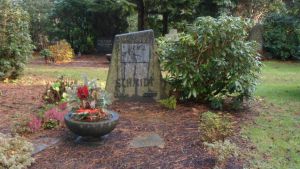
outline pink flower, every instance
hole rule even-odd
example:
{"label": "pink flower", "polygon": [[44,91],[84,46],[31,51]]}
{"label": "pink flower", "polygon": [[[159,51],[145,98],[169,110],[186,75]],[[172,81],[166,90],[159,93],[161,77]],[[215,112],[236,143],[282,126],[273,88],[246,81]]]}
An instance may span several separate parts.
{"label": "pink flower", "polygon": [[45,116],[44,116],[46,120],[50,120],[51,119],[59,121],[61,123],[63,123],[64,119],[64,117],[68,112],[68,110],[60,111],[60,110],[56,108],[53,108],[49,110],[45,113]]}
{"label": "pink flower", "polygon": [[42,120],[35,116],[32,116],[30,122],[29,120],[28,126],[32,132],[34,132],[40,129],[42,125]]}
{"label": "pink flower", "polygon": [[60,110],[66,110],[68,105],[68,104],[69,103],[65,102],[58,105],[58,106]]}

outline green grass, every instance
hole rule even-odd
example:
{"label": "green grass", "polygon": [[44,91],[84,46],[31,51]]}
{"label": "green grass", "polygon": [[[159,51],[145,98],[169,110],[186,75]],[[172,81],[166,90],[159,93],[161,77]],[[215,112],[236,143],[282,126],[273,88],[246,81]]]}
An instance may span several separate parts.
{"label": "green grass", "polygon": [[62,75],[67,78],[70,78],[76,80],[82,80],[82,75],[86,75],[91,79],[99,79],[99,81],[106,81],[108,70],[107,68],[84,67],[59,67],[55,66],[39,65],[29,65],[25,70],[25,75],[32,76],[36,75],[41,76],[53,78],[56,78]]}
{"label": "green grass", "polygon": [[257,151],[251,155],[254,159],[250,160],[253,168],[288,169],[300,169],[300,63],[280,62],[273,62],[266,62],[262,72],[262,81],[258,88],[256,95],[265,99],[265,105],[260,109],[260,113],[253,124],[245,125],[242,131],[243,135],[247,136],[255,145],[257,147]]}

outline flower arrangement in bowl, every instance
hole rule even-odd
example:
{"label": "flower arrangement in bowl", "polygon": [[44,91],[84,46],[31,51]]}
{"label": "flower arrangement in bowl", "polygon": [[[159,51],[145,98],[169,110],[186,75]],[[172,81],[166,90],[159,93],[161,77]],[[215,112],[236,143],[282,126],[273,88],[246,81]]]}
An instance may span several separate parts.
{"label": "flower arrangement in bowl", "polygon": [[65,122],[68,128],[74,133],[80,136],[90,136],[95,137],[102,136],[109,133],[114,129],[118,122],[119,116],[116,112],[111,111],[107,109],[107,105],[111,104],[110,94],[104,90],[97,86],[96,80],[90,81],[89,82],[85,76],[83,85],[74,84],[74,85],[66,89],[66,98],[71,111],[65,116]]}

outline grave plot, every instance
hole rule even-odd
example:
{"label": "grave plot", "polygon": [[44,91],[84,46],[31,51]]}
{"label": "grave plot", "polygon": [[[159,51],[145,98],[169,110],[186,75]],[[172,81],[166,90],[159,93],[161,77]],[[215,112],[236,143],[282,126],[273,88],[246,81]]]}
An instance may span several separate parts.
{"label": "grave plot", "polygon": [[[35,158],[35,163],[29,168],[157,168],[213,168],[218,162],[218,158],[204,146],[199,129],[199,119],[203,113],[207,112],[209,108],[192,102],[180,103],[171,98],[164,100],[164,104],[159,104],[169,91],[162,78],[158,58],[154,51],[154,36],[152,30],[133,33],[117,35],[114,43],[114,48],[106,83],[106,90],[111,93],[114,103],[106,108],[119,114],[119,121],[115,129],[110,131],[111,133],[96,139],[86,138],[83,132],[80,138],[76,132],[68,130],[62,117],[70,111],[64,103],[62,95],[54,98],[59,100],[52,100],[52,106],[41,109],[44,105],[41,99],[45,96],[45,86],[42,82],[43,77],[36,75],[32,83],[36,85],[24,91],[24,95],[18,95],[22,90],[11,87],[6,89],[16,90],[13,96],[19,100],[26,100],[31,106],[17,106],[7,107],[2,110],[18,110],[29,112],[25,117],[30,121],[31,131],[23,134],[33,145],[34,150],[31,155]],[[93,95],[94,91],[88,89],[96,89],[91,83],[74,87],[75,96],[79,98],[82,111],[90,110],[95,103],[87,98]],[[66,91],[67,87],[72,87],[73,81],[69,79],[52,80],[56,81],[50,85],[52,92],[59,94],[58,90]],[[244,162],[236,158],[231,158],[221,164],[227,168],[241,168]],[[88,65],[85,63],[83,68],[76,69],[71,61],[66,65],[61,65],[64,71],[68,69],[76,71],[76,79],[80,76],[78,71],[87,70]],[[0,130],[7,132],[12,132],[5,122]],[[91,63],[92,68],[100,72],[108,69],[100,70],[96,69],[95,64]],[[171,109],[164,107],[172,102]],[[2,99],[1,103],[8,103],[8,100]],[[21,82],[18,86],[27,89]],[[8,92],[3,92],[4,96],[9,96]],[[30,94],[33,101],[27,99]],[[83,125],[92,121],[83,121]],[[84,131],[90,131],[89,125]],[[60,65],[53,65],[56,70]],[[32,121],[32,115],[37,116]],[[94,62],[94,57],[90,62]]]}

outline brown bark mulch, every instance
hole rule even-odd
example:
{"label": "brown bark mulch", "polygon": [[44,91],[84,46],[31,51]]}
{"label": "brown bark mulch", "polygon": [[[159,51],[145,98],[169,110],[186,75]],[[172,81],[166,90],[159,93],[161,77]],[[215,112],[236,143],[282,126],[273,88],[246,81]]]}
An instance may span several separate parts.
{"label": "brown bark mulch", "polygon": [[[146,103],[120,102],[115,104],[110,108],[120,113],[120,122],[116,129],[104,139],[104,145],[84,144],[79,144],[75,142],[75,137],[66,130],[62,132],[64,140],[57,145],[40,153],[35,156],[36,162],[31,168],[114,168],[203,168],[212,168],[215,163],[215,159],[206,153],[199,141],[199,136],[197,128],[198,113],[207,109],[201,106],[193,107],[179,106],[176,111],[170,111],[166,110],[155,103]],[[130,148],[129,143],[134,137],[148,132],[154,132],[160,135],[165,140],[165,148],[154,147],[138,148]]]}
{"label": "brown bark mulch", "polygon": [[19,121],[23,119],[21,118],[26,118],[40,107],[43,105],[42,98],[41,100],[42,94],[45,90],[45,87],[41,85],[30,85],[26,86],[18,84],[4,83],[0,83],[0,89],[1,93],[0,98],[0,132],[5,133],[9,133],[14,123]]}
{"label": "brown bark mulch", "polygon": [[[153,102],[144,103],[134,102],[116,102],[110,108],[120,114],[120,118],[118,126],[113,132],[103,139],[102,145],[96,144],[79,144],[75,142],[76,137],[65,128],[53,130],[47,130],[24,136],[31,140],[46,137],[59,137],[63,139],[57,144],[35,155],[36,162],[30,168],[35,169],[72,168],[92,169],[96,168],[107,169],[138,168],[161,168],[165,169],[172,168],[176,168],[180,169],[187,168],[197,168],[204,169],[213,168],[217,159],[207,153],[199,140],[198,123],[198,113],[207,111],[207,107],[202,105],[192,104],[178,105],[177,109],[172,111],[168,110]],[[13,122],[27,117],[43,105],[41,98],[46,86],[39,83],[30,84],[18,83],[4,83],[0,82],[0,132],[5,133],[9,133]],[[158,133],[164,140],[165,144],[164,148],[155,147],[133,148],[129,146],[130,141],[135,137],[149,132]],[[91,59],[82,58],[81,61],[58,66],[96,66],[108,64],[103,58],[95,62]],[[234,160],[230,160],[226,168],[240,168],[240,162]],[[37,77],[31,80],[35,82],[42,81]],[[41,64],[38,59],[30,64]]]}

